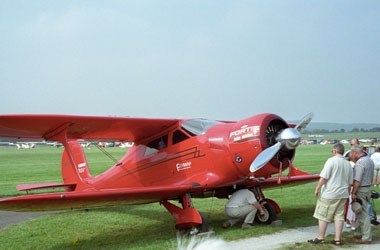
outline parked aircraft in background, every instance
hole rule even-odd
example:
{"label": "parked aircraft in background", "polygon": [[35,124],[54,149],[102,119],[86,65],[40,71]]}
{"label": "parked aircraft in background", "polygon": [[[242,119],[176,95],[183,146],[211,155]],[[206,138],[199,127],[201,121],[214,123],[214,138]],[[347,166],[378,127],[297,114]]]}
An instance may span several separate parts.
{"label": "parked aircraft in background", "polygon": [[122,148],[131,148],[133,146],[133,142],[123,142],[125,143],[120,143],[119,147]]}
{"label": "parked aircraft in background", "polygon": [[36,147],[37,145],[42,146],[53,146],[58,147],[63,146],[62,144],[58,142],[40,141],[26,141],[19,140],[15,141],[2,141],[0,142],[0,146],[3,146],[14,147],[17,149],[31,149]]}

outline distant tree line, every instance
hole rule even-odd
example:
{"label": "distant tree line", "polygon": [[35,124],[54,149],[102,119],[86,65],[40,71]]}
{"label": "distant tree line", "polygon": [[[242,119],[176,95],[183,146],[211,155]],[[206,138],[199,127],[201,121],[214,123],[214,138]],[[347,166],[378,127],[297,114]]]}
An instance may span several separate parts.
{"label": "distant tree line", "polygon": [[350,131],[346,131],[345,129],[337,129],[333,130],[321,129],[315,129],[311,131],[309,130],[304,130],[303,129],[302,134],[319,134],[334,133],[338,133],[355,132],[353,133],[360,132],[380,132],[380,127],[377,127],[369,129],[359,128],[354,128]]}

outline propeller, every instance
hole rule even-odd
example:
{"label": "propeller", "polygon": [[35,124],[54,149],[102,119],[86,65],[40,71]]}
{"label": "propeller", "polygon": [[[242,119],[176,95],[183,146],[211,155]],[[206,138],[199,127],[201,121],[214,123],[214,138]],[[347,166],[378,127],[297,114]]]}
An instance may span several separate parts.
{"label": "propeller", "polygon": [[249,170],[253,173],[262,167],[268,162],[277,154],[280,149],[284,147],[289,150],[295,149],[299,144],[301,140],[301,136],[300,131],[306,127],[309,124],[313,117],[313,113],[309,113],[304,117],[301,120],[294,128],[287,128],[280,131],[276,138],[277,142],[260,153],[255,159],[252,163]]}

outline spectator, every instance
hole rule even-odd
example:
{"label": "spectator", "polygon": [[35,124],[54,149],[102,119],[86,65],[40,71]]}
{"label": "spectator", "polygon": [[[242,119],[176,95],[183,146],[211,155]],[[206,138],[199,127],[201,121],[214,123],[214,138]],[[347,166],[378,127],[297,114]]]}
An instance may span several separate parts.
{"label": "spectator", "polygon": [[358,239],[356,243],[365,244],[371,244],[372,238],[371,224],[370,217],[368,213],[367,203],[370,202],[371,194],[371,185],[373,177],[374,167],[374,163],[358,144],[352,146],[350,152],[350,156],[355,163],[354,168],[354,179],[352,191],[351,195],[353,200],[360,199],[362,207],[361,213],[356,214],[357,217],[355,234],[352,237]]}
{"label": "spectator", "polygon": [[322,186],[323,188],[321,194],[317,202],[314,214],[314,218],[318,219],[319,233],[315,239],[307,241],[310,243],[317,244],[324,243],[325,234],[329,222],[334,221],[335,233],[334,239],[331,243],[335,245],[341,245],[341,235],[343,228],[345,216],[345,209],[347,200],[349,196],[351,186],[353,182],[353,170],[349,162],[343,157],[344,147],[342,143],[338,143],[333,146],[332,155],[326,162],[321,172],[319,181],[315,189],[314,194],[317,198]]}

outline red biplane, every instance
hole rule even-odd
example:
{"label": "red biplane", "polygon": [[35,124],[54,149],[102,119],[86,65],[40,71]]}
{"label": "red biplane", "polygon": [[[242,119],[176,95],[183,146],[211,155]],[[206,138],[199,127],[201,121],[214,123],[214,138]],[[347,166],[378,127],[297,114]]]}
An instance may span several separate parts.
{"label": "red biplane", "polygon": [[[238,186],[255,187],[255,194],[259,200],[265,204],[265,215],[256,218],[259,223],[272,223],[281,209],[274,201],[265,197],[260,187],[309,182],[318,179],[319,175],[307,173],[297,169],[291,164],[301,139],[300,130],[306,126],[312,118],[312,114],[307,115],[298,125],[286,123],[280,116],[266,113],[235,122],[200,119],[156,119],[57,115],[0,115],[0,137],[14,138],[37,139],[61,142],[65,148],[61,160],[62,183],[20,184],[17,189],[27,191],[36,189],[61,188],[62,192],[30,194],[0,200],[0,210],[27,211],[59,210],[149,203],[158,202],[164,206],[176,220],[176,228],[192,234],[207,231],[205,218],[192,206],[191,197],[209,197],[228,198],[229,192]],[[92,176],[83,150],[77,140],[94,140],[112,140],[134,142],[132,146],[122,158],[112,167],[100,175]],[[281,175],[287,169],[287,175]],[[181,203],[175,204],[175,199]]]}

